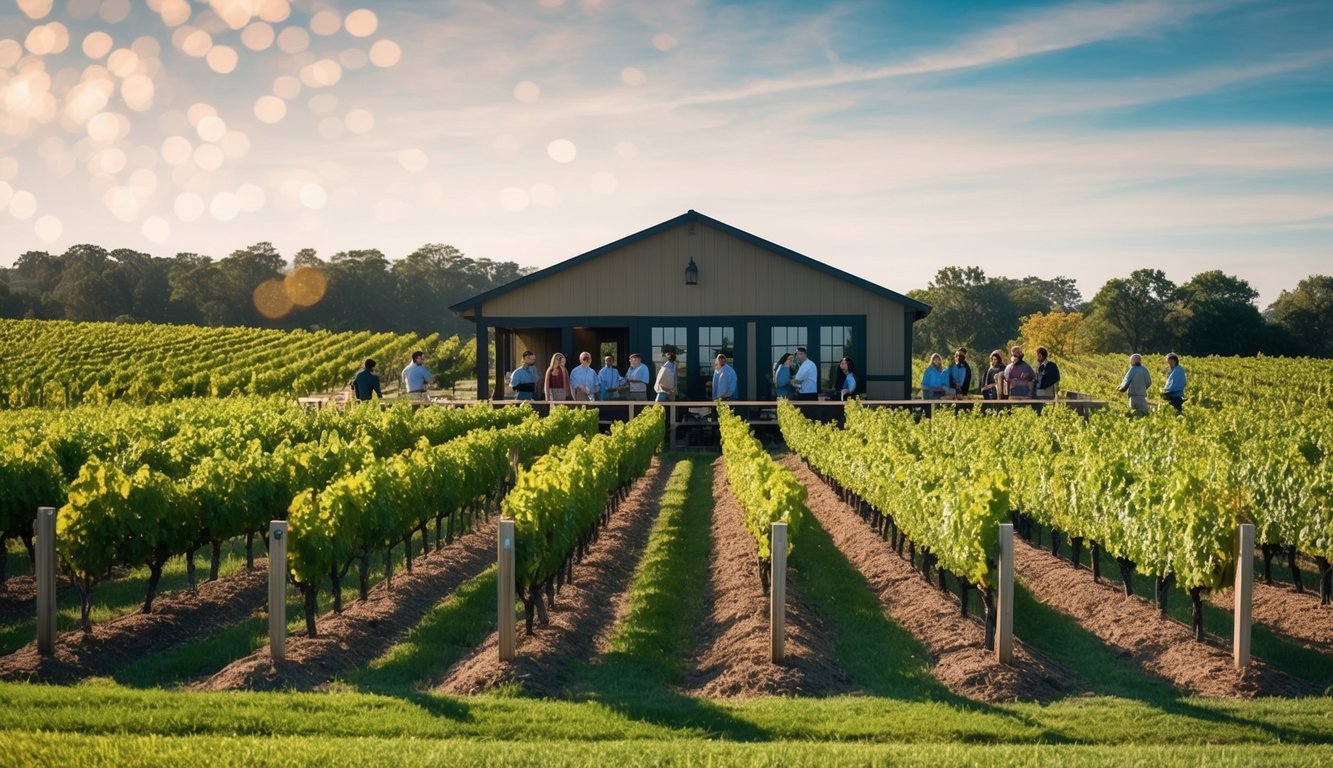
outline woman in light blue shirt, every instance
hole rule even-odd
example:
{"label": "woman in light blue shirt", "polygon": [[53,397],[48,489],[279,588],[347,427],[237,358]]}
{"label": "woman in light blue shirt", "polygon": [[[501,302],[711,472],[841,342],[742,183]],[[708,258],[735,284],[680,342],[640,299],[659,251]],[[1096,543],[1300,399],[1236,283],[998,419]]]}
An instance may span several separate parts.
{"label": "woman in light blue shirt", "polygon": [[951,385],[949,374],[944,367],[941,355],[935,353],[930,356],[930,364],[923,374],[921,385],[922,399],[939,399],[944,397]]}
{"label": "woman in light blue shirt", "polygon": [[791,383],[792,373],[790,366],[791,353],[784,353],[774,366],[775,399],[791,398],[794,391]]}
{"label": "woman in light blue shirt", "polygon": [[854,362],[850,357],[843,357],[839,362],[840,375],[842,380],[839,395],[841,400],[846,400],[858,396],[859,391]]}
{"label": "woman in light blue shirt", "polygon": [[1166,356],[1168,371],[1163,389],[1163,395],[1166,400],[1177,412],[1181,412],[1185,397],[1186,377],[1185,370],[1180,366],[1178,355],[1173,352]]}

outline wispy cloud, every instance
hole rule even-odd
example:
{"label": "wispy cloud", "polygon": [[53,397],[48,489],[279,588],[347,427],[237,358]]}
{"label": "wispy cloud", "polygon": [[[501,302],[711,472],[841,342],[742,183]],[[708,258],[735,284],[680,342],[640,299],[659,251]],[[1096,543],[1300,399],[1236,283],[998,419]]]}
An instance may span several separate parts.
{"label": "wispy cloud", "polygon": [[[0,182],[29,187],[64,220],[64,234],[54,242],[34,237],[33,220],[0,215],[1,261],[32,247],[59,249],[80,241],[220,254],[252,240],[269,239],[285,251],[374,246],[398,256],[425,242],[451,241],[473,255],[545,266],[693,207],[901,291],[922,285],[945,263],[980,263],[1004,274],[1074,272],[1089,290],[1104,272],[1151,256],[1183,279],[1209,265],[1238,268],[1273,253],[1249,278],[1269,300],[1311,268],[1310,254],[1333,247],[1327,224],[1333,192],[1333,135],[1320,117],[1289,121],[1241,98],[1262,90],[1315,102],[1333,92],[1333,47],[1295,29],[1333,28],[1333,7],[1219,1],[1076,2],[1033,8],[980,3],[961,19],[925,0],[757,5],[690,0],[667,3],[568,2],[556,9],[529,2],[376,3],[381,36],[402,44],[403,61],[393,69],[346,72],[333,105],[311,103],[318,90],[304,89],[277,126],[255,123],[253,95],[268,91],[276,69],[231,77],[236,89],[209,96],[229,125],[253,136],[251,154],[211,174],[176,175],[157,160],[158,185],[144,209],[170,221],[172,235],[159,246],[145,241],[137,221],[114,220],[81,176],[92,149],[82,135],[61,139],[82,146],[79,168],[63,179],[44,175],[38,137],[0,150],[18,159],[19,177],[0,162]],[[177,219],[171,209],[182,183],[203,196],[254,182],[268,193],[264,208],[229,221]],[[375,115],[373,131],[321,133],[321,121],[363,109]],[[1168,103],[1179,118],[1153,125],[1136,118],[1142,107]],[[307,182],[328,192],[323,208],[304,206],[292,191]],[[1225,102],[1226,114],[1195,114],[1191,99]],[[134,135],[122,149],[133,159],[158,142]],[[560,163],[547,150],[553,140],[569,141],[577,151]],[[314,38],[319,55],[335,55],[352,42]],[[412,170],[399,161],[403,151],[419,152],[427,166]],[[206,91],[187,88],[172,108],[182,109]],[[1203,30],[1241,44],[1203,46]],[[912,23],[899,23],[895,13],[908,4]],[[1171,53],[1145,62],[1143,50]],[[520,80],[537,85],[517,97]]]}

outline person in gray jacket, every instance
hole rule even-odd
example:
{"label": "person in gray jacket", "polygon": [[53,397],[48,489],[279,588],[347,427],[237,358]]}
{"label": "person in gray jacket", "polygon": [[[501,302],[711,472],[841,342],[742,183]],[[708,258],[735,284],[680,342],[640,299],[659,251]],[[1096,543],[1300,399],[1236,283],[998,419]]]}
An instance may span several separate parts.
{"label": "person in gray jacket", "polygon": [[1130,366],[1118,388],[1118,392],[1127,393],[1130,406],[1137,415],[1146,415],[1149,411],[1147,396],[1148,390],[1151,385],[1151,377],[1146,367],[1142,365],[1142,360],[1140,355],[1136,353],[1131,355],[1129,359]]}

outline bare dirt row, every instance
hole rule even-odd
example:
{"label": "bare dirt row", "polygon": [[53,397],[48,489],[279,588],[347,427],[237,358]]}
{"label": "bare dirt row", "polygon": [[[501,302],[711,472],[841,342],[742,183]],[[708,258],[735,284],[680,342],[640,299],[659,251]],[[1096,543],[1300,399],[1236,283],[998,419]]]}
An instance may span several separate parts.
{"label": "bare dirt row", "polygon": [[929,583],[800,459],[793,454],[782,461],[808,489],[807,506],[851,564],[859,570],[891,619],[913,635],[932,657],[932,674],[951,691],[970,698],[993,702],[1021,700],[1047,701],[1066,696],[1086,685],[1076,673],[1020,642],[1016,642],[1016,666],[1001,665],[983,646],[984,628],[977,616],[962,618],[958,602]]}
{"label": "bare dirt row", "polygon": [[550,609],[548,625],[535,625],[533,636],[526,635],[520,623],[515,661],[499,661],[498,632],[494,632],[479,646],[453,666],[440,681],[434,681],[430,686],[450,694],[474,694],[517,682],[525,693],[542,696],[555,696],[567,691],[574,663],[593,658],[616,620],[660,509],[660,501],[675,463],[658,460],[636,484],[584,558],[573,566],[573,581],[564,583]]}
{"label": "bare dirt row", "polygon": [[109,675],[130,664],[168,650],[206,639],[220,631],[238,625],[263,608],[266,597],[267,560],[258,560],[253,571],[241,570],[219,580],[200,584],[194,594],[185,591],[155,599],[152,614],[132,613],[93,625],[89,634],[77,629],[57,636],[54,656],[42,657],[37,654],[35,643],[0,659],[0,679],[67,683],[91,677]]}
{"label": "bare dirt row", "polygon": [[[1251,616],[1254,621],[1266,626],[1289,641],[1309,649],[1325,653],[1333,653],[1333,606],[1321,605],[1317,591],[1296,592],[1294,586],[1277,583],[1270,585],[1256,580],[1252,596]],[[1234,590],[1224,589],[1210,594],[1207,600],[1216,607],[1228,610],[1234,606]]]}
{"label": "bare dirt row", "polygon": [[689,694],[712,698],[744,698],[763,695],[824,696],[855,691],[854,681],[832,660],[835,638],[832,629],[821,624],[802,598],[800,572],[789,564],[785,640],[786,660],[779,664],[770,663],[770,625],[767,600],[759,578],[755,540],[744,525],[743,509],[730,490],[722,457],[713,463],[713,507],[708,584],[704,598],[709,610],[696,630],[696,652],[682,689]]}
{"label": "bare dirt row", "polygon": [[[0,584],[0,625],[5,625],[32,618],[35,610],[36,590],[35,579],[29,574],[15,574]],[[69,587],[68,579],[58,577],[58,589],[62,592]]]}
{"label": "bare dirt row", "polygon": [[303,631],[288,638],[284,662],[275,663],[267,646],[237,661],[192,688],[199,690],[276,689],[315,690],[341,675],[365,666],[380,656],[408,633],[441,598],[484,571],[494,560],[496,523],[494,519],[448,544],[414,560],[412,573],[398,569],[390,584],[385,580],[371,589],[365,601],[358,600],[345,605],[341,613],[328,612],[317,619],[317,637],[308,637]]}
{"label": "bare dirt row", "polygon": [[1016,574],[1037,599],[1074,618],[1079,624],[1111,646],[1125,652],[1144,669],[1189,692],[1212,697],[1293,696],[1314,695],[1320,692],[1310,681],[1296,678],[1256,659],[1247,670],[1235,670],[1229,648],[1195,641],[1189,628],[1161,617],[1155,605],[1142,598],[1124,595],[1122,587],[1106,582],[1094,583],[1090,573],[1018,539],[1015,545]]}

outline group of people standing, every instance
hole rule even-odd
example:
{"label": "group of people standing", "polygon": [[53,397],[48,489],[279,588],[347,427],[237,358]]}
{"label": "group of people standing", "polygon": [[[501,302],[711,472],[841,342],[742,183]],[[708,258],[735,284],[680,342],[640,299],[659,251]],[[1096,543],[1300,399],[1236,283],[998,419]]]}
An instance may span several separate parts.
{"label": "group of people standing", "polygon": [[[819,398],[819,378],[818,367],[808,356],[807,350],[803,347],[797,347],[795,354],[785,353],[774,363],[773,378],[775,398],[802,401],[813,401]],[[863,384],[857,375],[855,363],[851,357],[843,357],[839,362],[839,369],[832,389],[841,401],[864,393]]]}
{"label": "group of people standing", "polygon": [[[412,353],[410,362],[403,370],[401,375],[402,391],[410,396],[425,398],[429,386],[436,384],[436,379],[424,363],[424,352],[419,350]],[[372,400],[372,396],[383,398],[379,375],[374,372],[377,364],[374,359],[367,359],[349,384],[356,399],[362,401]]]}
{"label": "group of people standing", "polygon": [[[1150,409],[1147,398],[1148,390],[1151,386],[1151,374],[1143,364],[1141,355],[1136,353],[1129,356],[1129,367],[1117,391],[1127,394],[1130,406],[1135,415],[1146,415]],[[1162,389],[1163,398],[1179,413],[1182,409],[1185,397],[1186,375],[1184,368],[1180,366],[1178,355],[1173,352],[1166,355],[1165,360],[1167,367],[1166,379]]]}
{"label": "group of people standing", "polygon": [[[1025,362],[1023,349],[1019,346],[1012,346],[1006,366],[1002,349],[993,351],[989,358],[989,367],[982,378],[978,393],[986,400],[1018,398],[1055,399],[1061,377],[1059,369],[1044,346],[1036,348],[1036,368]],[[946,368],[940,355],[933,353],[921,381],[922,398],[927,399],[970,395],[973,378],[971,369],[966,360],[967,349],[961,348],[954,352],[954,363]],[[1138,353],[1129,357],[1130,366],[1118,388],[1119,392],[1127,394],[1131,408],[1137,414],[1146,414],[1149,410],[1147,396],[1151,383],[1151,376]],[[1163,397],[1177,412],[1181,411],[1185,397],[1186,375],[1175,352],[1166,355],[1167,375],[1162,391]]]}
{"label": "group of people standing", "polygon": [[[599,370],[592,369],[592,354],[585,351],[580,354],[578,366],[571,370],[567,368],[565,355],[557,352],[552,357],[544,374],[539,373],[535,365],[536,355],[531,351],[525,351],[522,356],[522,364],[511,373],[509,382],[517,400],[535,400],[539,391],[546,394],[544,399],[554,401],[587,401],[621,399],[647,401],[650,375],[647,367],[637,353],[629,355],[629,366],[623,375],[617,370],[613,355],[604,355],[604,366]],[[670,384],[674,392],[674,353],[668,359],[672,369]],[[658,388],[662,385],[664,365],[658,376]]]}
{"label": "group of people standing", "polygon": [[[986,401],[1008,398],[1033,398],[1054,399],[1061,376],[1058,365],[1050,359],[1048,351],[1042,346],[1036,349],[1036,369],[1024,360],[1024,350],[1019,346],[1013,346],[1010,351],[1008,365],[1004,361],[1004,351],[996,349],[990,354],[988,369],[982,377],[977,391]],[[967,350],[959,347],[954,354],[954,363],[946,368],[940,354],[931,354],[929,365],[923,375],[921,385],[923,399],[939,399],[945,397],[966,396],[971,393],[973,381],[972,370],[966,359]]]}
{"label": "group of people standing", "polygon": [[[602,369],[594,371],[590,352],[580,353],[580,364],[572,370],[567,369],[565,355],[555,352],[544,374],[537,372],[534,352],[526,351],[522,357],[522,364],[511,373],[509,383],[517,400],[534,400],[539,392],[546,393],[546,400],[561,401],[627,400],[646,401],[650,388],[658,402],[677,400],[677,355],[667,351],[655,377],[650,376],[649,370],[637,353],[629,355],[630,365],[623,375],[616,368],[613,355],[606,355]],[[797,400],[818,400],[819,372],[804,347],[798,347],[794,355],[786,353],[774,364],[775,397]],[[725,354],[715,356],[711,386],[712,400],[736,400],[740,394],[738,375]],[[834,393],[841,399],[860,395],[863,391],[852,358],[846,356],[840,361]]]}
{"label": "group of people standing", "polygon": [[[638,353],[630,354],[628,367],[623,376],[616,367],[613,355],[605,355],[603,368],[594,371],[590,352],[581,352],[578,366],[568,371],[563,353],[554,353],[544,374],[537,372],[535,352],[524,351],[521,365],[511,373],[509,382],[517,400],[534,400],[541,391],[549,401],[586,401],[624,399],[647,402],[650,387],[657,401],[673,401],[677,394],[677,365],[675,352],[668,352],[654,379]],[[993,351],[977,392],[986,400],[1009,398],[1055,399],[1061,377],[1059,368],[1044,347],[1036,348],[1036,369],[1025,361],[1022,346],[1012,346],[1006,366],[1002,349]],[[816,401],[819,395],[819,372],[803,346],[794,353],[784,353],[773,365],[773,381],[776,399]],[[946,368],[941,355],[933,353],[921,381],[922,399],[969,396],[974,382],[965,347],[954,351],[954,362]],[[1146,414],[1149,410],[1147,395],[1153,381],[1139,354],[1133,354],[1118,391],[1127,395],[1134,414]],[[410,396],[423,397],[436,379],[424,363],[424,351],[417,350],[401,374],[402,391]],[[1186,373],[1174,351],[1165,356],[1167,371],[1162,396],[1179,413],[1185,398]],[[713,400],[731,400],[737,398],[738,376],[724,354],[715,356],[712,388]],[[375,360],[368,359],[349,384],[357,400],[369,400],[374,396],[383,397]],[[841,358],[832,391],[842,401],[864,392],[852,357]]]}

